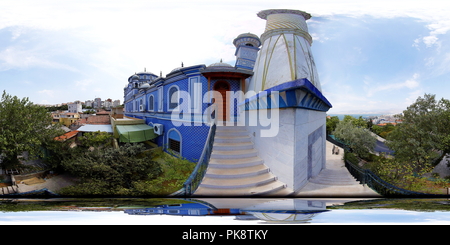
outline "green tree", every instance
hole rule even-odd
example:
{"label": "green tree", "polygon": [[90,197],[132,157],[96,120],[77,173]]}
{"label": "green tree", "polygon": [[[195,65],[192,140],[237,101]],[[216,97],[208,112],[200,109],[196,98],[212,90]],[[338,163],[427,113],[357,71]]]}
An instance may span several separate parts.
{"label": "green tree", "polygon": [[96,131],[98,132],[92,132],[84,133],[84,135],[78,139],[83,146],[88,147],[97,147],[103,144],[105,144],[110,143],[113,137],[112,136],[112,135],[106,132]]}
{"label": "green tree", "polygon": [[354,126],[358,127],[367,128],[368,126],[368,124],[366,120],[360,116],[358,117],[360,118],[356,118],[354,117],[349,115],[345,115],[343,121],[346,122],[351,122]]}
{"label": "green tree", "polygon": [[57,124],[53,125],[51,117],[45,107],[33,104],[26,98],[20,99],[16,96],[11,96],[4,91],[0,103],[0,153],[3,158],[2,167],[7,168],[19,164],[17,156],[28,151],[30,158],[43,157],[44,153],[43,149],[55,139],[53,138],[64,133]]}
{"label": "green tree", "polygon": [[[153,179],[160,175],[162,170],[160,164],[152,160],[152,156],[145,153],[145,147],[141,144],[127,144],[116,149],[112,148],[96,149],[92,151],[86,151],[81,148],[72,150],[75,154],[61,162],[63,169],[76,176],[81,178],[83,183],[75,187],[68,188],[65,193],[70,192],[83,195],[88,195],[99,194],[103,195],[108,194],[116,194],[126,190],[132,190],[134,182]],[[91,188],[95,187],[95,191]]]}
{"label": "green tree", "polygon": [[346,120],[348,121],[342,120],[337,126],[334,132],[333,131],[334,136],[342,141],[351,148],[353,152],[362,158],[367,158],[370,152],[373,151],[376,143],[376,138],[366,129],[361,127],[355,126],[351,120]]}
{"label": "green tree", "polygon": [[371,165],[370,169],[374,172],[381,178],[386,181],[396,186],[410,190],[420,192],[425,191],[426,187],[425,180],[426,182],[426,178],[419,177],[429,172],[433,169],[429,167],[425,168],[420,168],[413,163],[402,162],[395,158],[387,158],[383,156],[382,157],[378,157],[369,165]]}
{"label": "green tree", "polygon": [[333,116],[331,117],[326,119],[326,128],[327,134],[331,134],[335,129],[337,125],[340,121],[338,117],[339,116]]}
{"label": "green tree", "polygon": [[446,139],[450,134],[450,125],[449,116],[450,102],[444,99],[436,100],[435,95],[425,94],[423,98],[420,97],[404,111],[401,117],[403,122],[397,125],[393,131],[388,135],[386,144],[391,149],[395,151],[395,156],[399,161],[408,162],[417,166],[417,168],[426,168],[439,155],[437,151],[444,151],[444,153],[449,150],[446,146]]}

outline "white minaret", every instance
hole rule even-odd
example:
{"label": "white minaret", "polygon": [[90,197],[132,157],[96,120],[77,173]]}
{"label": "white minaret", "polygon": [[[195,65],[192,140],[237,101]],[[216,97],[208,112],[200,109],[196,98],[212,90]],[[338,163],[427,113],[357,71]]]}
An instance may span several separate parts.
{"label": "white minaret", "polygon": [[312,16],[305,12],[297,10],[277,9],[263,10],[256,15],[261,18],[267,20],[265,32],[261,36],[262,47],[258,54],[254,68],[254,75],[249,85],[248,89],[257,92],[262,91],[287,82],[303,78],[307,79],[321,92],[321,88],[313,58],[311,52],[310,47],[312,43],[312,38],[309,34],[306,22]]}

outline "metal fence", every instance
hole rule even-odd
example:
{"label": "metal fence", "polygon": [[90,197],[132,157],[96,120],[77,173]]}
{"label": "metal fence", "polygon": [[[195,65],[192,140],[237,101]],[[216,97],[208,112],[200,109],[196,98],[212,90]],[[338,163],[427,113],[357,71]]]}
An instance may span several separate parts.
{"label": "metal fence", "polygon": [[355,179],[356,179],[362,184],[366,184],[367,186],[381,195],[387,197],[406,197],[404,196],[413,197],[432,197],[443,196],[436,194],[431,194],[416,192],[400,188],[389,183],[383,180],[370,170],[361,168],[351,163],[347,160],[345,160],[345,166]]}
{"label": "metal fence", "polygon": [[[352,163],[345,159],[345,165],[348,170],[354,178],[362,184],[366,184],[370,188],[378,193],[383,196],[390,197],[406,197],[404,196],[413,197],[441,197],[444,195],[435,194],[431,194],[416,192],[400,188],[389,183],[385,181],[378,176],[370,170],[362,168]],[[332,143],[342,148],[347,152],[351,152],[350,148],[342,142],[327,134],[327,140]]]}
{"label": "metal fence", "polygon": [[172,194],[172,196],[191,196],[199,186],[202,180],[205,175],[209,162],[211,154],[213,148],[214,140],[216,129],[216,125],[215,121],[213,121],[208,133],[207,139],[200,158],[197,163],[195,168],[189,177],[185,182],[180,190]]}

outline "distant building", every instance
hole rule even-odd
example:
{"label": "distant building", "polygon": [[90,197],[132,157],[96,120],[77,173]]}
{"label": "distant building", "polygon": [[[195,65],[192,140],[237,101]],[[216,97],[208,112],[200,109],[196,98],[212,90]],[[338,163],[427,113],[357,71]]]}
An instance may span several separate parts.
{"label": "distant building", "polygon": [[78,113],[82,112],[82,105],[80,101],[76,101],[73,103],[68,104],[68,112],[71,113]]}
{"label": "distant building", "polygon": [[66,127],[70,127],[73,124],[79,120],[79,115],[78,113],[68,112],[66,113],[64,113],[60,114],[59,122],[66,126]]}
{"label": "distant building", "polygon": [[113,103],[113,107],[112,105],[113,108],[118,107],[121,105],[120,102],[120,100],[114,100]]}
{"label": "distant building", "polygon": [[101,98],[95,98],[94,103],[94,108],[101,108],[102,106],[102,102]]}
{"label": "distant building", "polygon": [[85,106],[88,107],[93,107],[93,101],[92,100],[88,100],[86,101],[85,102]]}

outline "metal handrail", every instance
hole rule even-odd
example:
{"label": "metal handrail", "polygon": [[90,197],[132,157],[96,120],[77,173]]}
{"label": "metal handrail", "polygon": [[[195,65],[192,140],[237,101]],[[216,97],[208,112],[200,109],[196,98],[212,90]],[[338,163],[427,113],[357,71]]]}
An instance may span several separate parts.
{"label": "metal handrail", "polygon": [[378,176],[370,170],[361,168],[352,163],[345,159],[345,165],[348,170],[352,176],[358,180],[362,184],[366,184],[370,188],[378,193],[383,196],[393,197],[404,196],[418,196],[423,197],[427,196],[432,197],[442,196],[444,195],[434,194],[422,193],[408,190],[395,186],[385,181]]}
{"label": "metal handrail", "polygon": [[[422,197],[426,196],[435,197],[444,195],[423,193],[408,190],[400,188],[385,181],[378,176],[370,170],[362,168],[352,163],[345,159],[345,166],[352,176],[358,181],[362,184],[365,184],[372,189],[381,195],[386,196],[418,196]],[[351,148],[349,147],[343,142],[328,135],[326,140],[344,149],[344,152],[351,152]]]}
{"label": "metal handrail", "polygon": [[196,190],[200,184],[205,174],[208,167],[209,162],[212,151],[217,124],[217,118],[211,118],[210,122],[210,126],[207,138],[201,155],[198,161],[196,166],[193,171],[189,177],[185,182],[180,190],[172,194],[171,196],[191,196]]}

